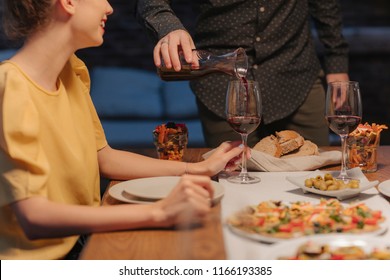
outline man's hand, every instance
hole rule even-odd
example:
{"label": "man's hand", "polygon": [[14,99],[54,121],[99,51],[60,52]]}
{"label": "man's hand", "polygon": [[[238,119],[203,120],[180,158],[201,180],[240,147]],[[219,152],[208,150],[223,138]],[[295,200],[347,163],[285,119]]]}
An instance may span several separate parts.
{"label": "man's hand", "polygon": [[163,59],[165,66],[169,69],[173,67],[176,71],[181,71],[181,65],[179,57],[179,51],[183,51],[184,57],[187,63],[191,64],[193,59],[192,50],[195,49],[195,45],[190,35],[187,31],[183,30],[176,30],[169,33],[165,36],[159,40],[154,49],[153,56],[156,67],[160,67],[162,63],[161,58]]}

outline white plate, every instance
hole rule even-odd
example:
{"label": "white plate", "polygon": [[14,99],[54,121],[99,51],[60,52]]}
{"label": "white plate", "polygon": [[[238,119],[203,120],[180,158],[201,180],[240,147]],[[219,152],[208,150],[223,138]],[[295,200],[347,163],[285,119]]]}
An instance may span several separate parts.
{"label": "white plate", "polygon": [[354,168],[349,170],[348,169],[348,174],[352,177],[360,180],[360,187],[355,189],[347,188],[347,189],[332,191],[322,191],[315,188],[314,187],[310,188],[306,187],[304,184],[305,179],[310,178],[314,178],[319,175],[323,177],[326,173],[330,173],[335,176],[337,175],[338,171],[321,171],[317,170],[315,171],[309,172],[305,175],[297,177],[289,176],[286,177],[287,180],[302,189],[305,194],[309,192],[325,196],[334,197],[340,200],[347,199],[356,196],[365,191],[376,186],[379,182],[378,180],[372,181],[368,181],[367,179],[359,168]]}
{"label": "white plate", "polygon": [[120,201],[128,203],[145,204],[150,204],[154,202],[155,201],[141,200],[138,198],[124,192],[123,185],[120,185],[120,183],[111,187],[108,191],[109,195],[114,198]]}
{"label": "white plate", "polygon": [[276,260],[282,257],[286,258],[292,257],[296,254],[299,247],[309,241],[319,245],[329,245],[331,249],[335,249],[340,247],[349,246],[357,246],[363,249],[366,253],[370,253],[373,249],[378,248],[386,248],[390,246],[390,242],[385,238],[381,237],[367,236],[363,236],[351,234],[330,234],[328,235],[321,235],[307,236],[283,242],[276,244],[270,246],[268,252],[264,255],[264,259],[269,260]]}
{"label": "white plate", "polygon": [[[137,179],[125,181],[117,184],[110,188],[108,192],[114,198],[123,202],[133,203],[148,204],[152,203],[167,196],[170,192],[177,184],[181,177],[177,176],[163,176],[161,177],[154,177]],[[224,195],[224,189],[222,185],[212,180],[212,184],[214,188],[214,193],[213,204],[218,203]]]}
{"label": "white plate", "polygon": [[386,180],[379,184],[378,188],[379,192],[388,197],[390,197],[390,180]]}
{"label": "white plate", "polygon": [[146,200],[158,200],[163,198],[167,196],[176,185],[181,178],[177,176],[164,176],[162,177],[155,177],[136,179],[120,183],[123,185],[123,190],[127,193],[133,196]]}

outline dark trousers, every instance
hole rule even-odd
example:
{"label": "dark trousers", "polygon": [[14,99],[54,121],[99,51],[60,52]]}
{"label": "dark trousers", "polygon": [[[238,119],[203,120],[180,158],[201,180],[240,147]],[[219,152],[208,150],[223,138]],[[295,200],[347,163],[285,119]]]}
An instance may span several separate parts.
{"label": "dark trousers", "polygon": [[[304,102],[293,114],[283,119],[266,125],[261,123],[256,131],[248,135],[248,146],[253,147],[261,138],[282,130],[294,130],[301,134],[305,139],[310,140],[320,146],[324,146],[329,145],[329,129],[324,117],[325,107],[325,92],[320,75]],[[231,141],[241,139],[239,134],[232,129],[225,119],[218,116],[212,112],[202,103],[197,99],[198,108],[207,147],[215,148],[221,143],[225,141]]]}
{"label": "dark trousers", "polygon": [[63,258],[66,260],[75,260],[79,259],[81,252],[84,246],[88,240],[89,236],[90,235],[83,235],[81,236],[80,236],[76,243],[69,253]]}

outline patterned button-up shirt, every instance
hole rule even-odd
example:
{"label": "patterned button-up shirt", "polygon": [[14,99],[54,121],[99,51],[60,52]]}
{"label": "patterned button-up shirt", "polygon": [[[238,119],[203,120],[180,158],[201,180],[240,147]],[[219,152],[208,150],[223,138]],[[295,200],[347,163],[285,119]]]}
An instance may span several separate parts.
{"label": "patterned button-up shirt", "polygon": [[[246,78],[259,81],[263,104],[263,120],[265,124],[284,118],[292,113],[302,104],[321,70],[321,65],[316,53],[315,45],[312,35],[314,27],[324,48],[324,59],[323,68],[326,73],[348,73],[348,45],[342,35],[341,13],[339,4],[337,0],[198,0],[200,11],[195,30],[194,39],[197,48],[209,50],[217,54],[221,54],[233,51],[239,47],[244,47],[248,55],[250,68]],[[137,17],[155,39],[159,39],[175,29],[185,29],[170,7],[170,0],[138,0]],[[211,74],[202,78],[191,81],[191,86],[197,97],[212,111],[220,116],[225,118],[225,96],[228,80],[232,78],[224,74]]]}

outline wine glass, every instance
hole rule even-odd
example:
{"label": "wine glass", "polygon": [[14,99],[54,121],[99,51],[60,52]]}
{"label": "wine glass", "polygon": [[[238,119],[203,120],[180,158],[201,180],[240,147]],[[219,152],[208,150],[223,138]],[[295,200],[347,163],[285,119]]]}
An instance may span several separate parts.
{"label": "wine glass", "polygon": [[230,176],[227,180],[232,183],[249,184],[260,182],[260,178],[254,176],[250,176],[247,171],[246,153],[247,145],[247,140],[248,134],[252,133],[259,125],[261,120],[262,108],[261,99],[258,82],[254,81],[249,81],[244,78],[240,79],[229,81],[226,99],[226,113],[227,121],[233,129],[241,135],[243,145],[245,146],[242,156],[241,171],[239,175]]}
{"label": "wine glass", "polygon": [[328,84],[326,96],[326,100],[325,117],[331,130],[340,136],[342,149],[341,171],[337,178],[347,182],[352,178],[348,176],[346,164],[347,150],[346,140],[349,133],[355,130],[361,121],[362,115],[362,108],[361,95],[359,85],[359,83],[355,81],[348,81],[344,82],[333,82]]}

